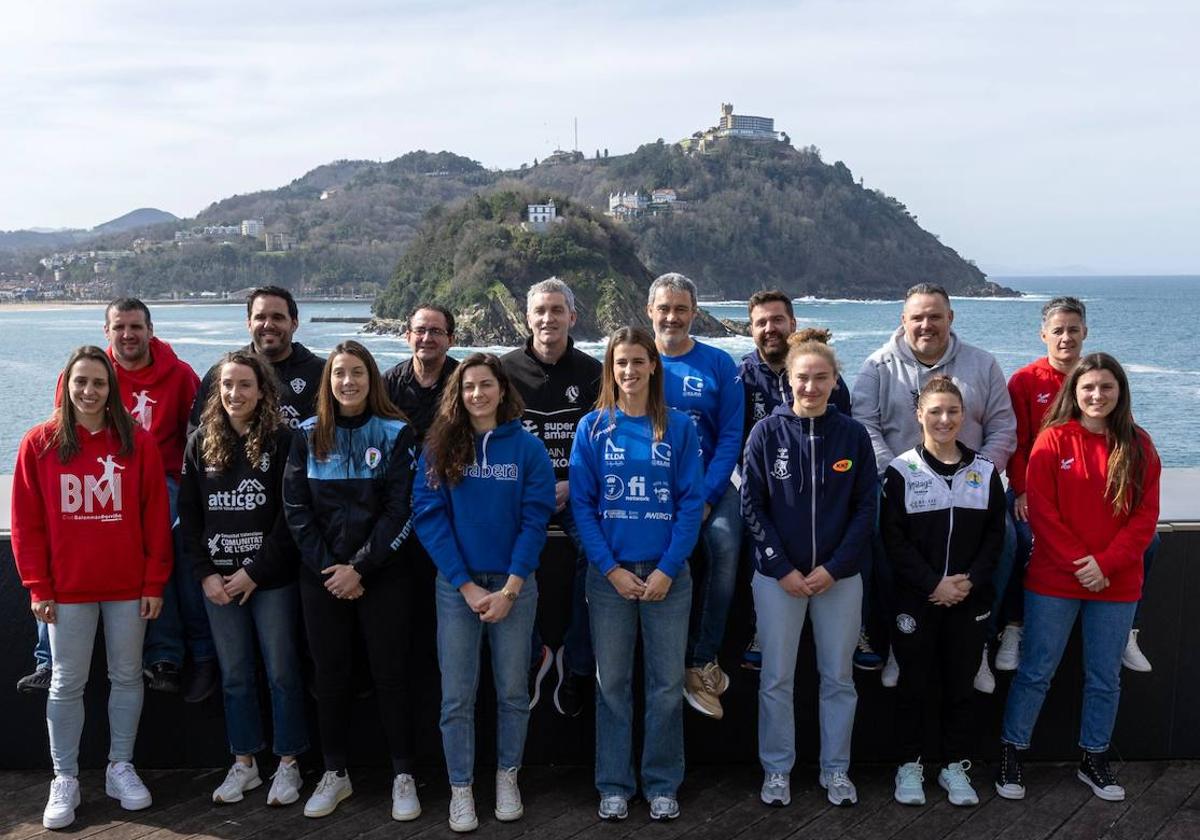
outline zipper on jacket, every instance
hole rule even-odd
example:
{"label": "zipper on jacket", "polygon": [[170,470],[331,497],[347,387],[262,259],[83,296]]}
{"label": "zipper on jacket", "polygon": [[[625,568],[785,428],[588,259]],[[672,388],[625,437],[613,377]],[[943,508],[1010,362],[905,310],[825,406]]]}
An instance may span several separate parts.
{"label": "zipper on jacket", "polygon": [[812,552],[811,557],[810,572],[815,570],[817,555],[816,526],[816,495],[817,491],[816,472],[815,429],[815,419],[809,417],[809,433],[810,453],[811,513],[810,528]]}

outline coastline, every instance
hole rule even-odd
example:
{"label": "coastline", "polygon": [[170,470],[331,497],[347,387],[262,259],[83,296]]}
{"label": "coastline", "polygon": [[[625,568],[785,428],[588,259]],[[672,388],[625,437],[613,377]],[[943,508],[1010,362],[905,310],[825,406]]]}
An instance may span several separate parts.
{"label": "coastline", "polygon": [[[110,300],[60,300],[58,301],[0,301],[0,312],[45,311],[102,306],[106,306]],[[143,299],[146,304],[153,307],[166,306],[211,306],[216,305],[245,306],[245,300],[234,298],[216,299],[161,300]],[[360,304],[371,305],[374,299],[360,298],[326,297],[296,297],[297,304]]]}

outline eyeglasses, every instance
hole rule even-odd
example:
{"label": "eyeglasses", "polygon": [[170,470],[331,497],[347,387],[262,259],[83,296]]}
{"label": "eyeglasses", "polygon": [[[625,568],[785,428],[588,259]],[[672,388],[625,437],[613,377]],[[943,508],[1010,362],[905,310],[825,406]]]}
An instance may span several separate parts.
{"label": "eyeglasses", "polygon": [[414,327],[409,329],[409,333],[421,338],[427,337],[438,338],[444,337],[449,334],[445,329],[433,327]]}

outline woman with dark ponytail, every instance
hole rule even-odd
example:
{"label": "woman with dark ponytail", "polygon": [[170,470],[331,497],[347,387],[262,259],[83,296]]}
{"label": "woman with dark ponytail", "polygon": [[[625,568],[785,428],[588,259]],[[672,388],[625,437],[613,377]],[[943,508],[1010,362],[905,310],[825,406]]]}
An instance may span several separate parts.
{"label": "woman with dark ponytail", "polygon": [[1143,553],[1154,534],[1159,510],[1160,461],[1149,435],[1134,423],[1127,375],[1117,361],[1106,353],[1085,355],[1064,384],[1029,455],[1027,489],[1034,546],[1025,581],[1025,626],[1021,662],[1008,697],[1002,735],[1002,758],[995,784],[1000,797],[1023,799],[1024,789],[1019,752],[1028,748],[1041,706],[1078,615],[1082,622],[1084,683],[1080,740],[1083,755],[1076,774],[1100,799],[1123,801],[1125,790],[1118,784],[1106,758],[1119,704],[1121,660],[1143,584]]}

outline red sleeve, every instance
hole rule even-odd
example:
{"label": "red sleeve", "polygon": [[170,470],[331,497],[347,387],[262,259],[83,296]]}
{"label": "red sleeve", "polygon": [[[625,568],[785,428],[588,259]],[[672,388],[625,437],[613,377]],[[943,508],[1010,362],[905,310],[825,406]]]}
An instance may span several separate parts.
{"label": "red sleeve", "polygon": [[139,429],[135,433],[135,444],[141,472],[139,480],[144,559],[143,596],[160,597],[172,571],[173,557],[169,503],[164,472],[157,445],[149,434]]}
{"label": "red sleeve", "polygon": [[1056,429],[1047,429],[1038,436],[1034,444],[1028,460],[1026,491],[1028,495],[1029,517],[1035,540],[1044,542],[1051,555],[1069,563],[1090,554],[1085,545],[1077,539],[1072,529],[1061,517],[1062,506],[1069,504],[1069,500],[1059,500],[1057,479],[1061,470],[1058,446],[1059,436]]}
{"label": "red sleeve", "polygon": [[1107,548],[1095,555],[1096,561],[1105,575],[1110,577],[1136,564],[1142,564],[1144,553],[1156,530],[1160,509],[1160,491],[1161,463],[1153,444],[1145,433],[1138,431],[1145,458],[1145,468],[1143,478],[1143,496],[1139,505],[1130,514],[1126,522],[1114,537]]}
{"label": "red sleeve", "polygon": [[1030,418],[1028,386],[1025,378],[1019,370],[1013,375],[1008,384],[1008,389],[1016,418],[1016,434],[1017,438],[1016,449],[1007,464],[1006,472],[1010,486],[1018,496],[1026,492],[1026,474],[1029,456],[1037,435],[1038,430],[1031,427]]}
{"label": "red sleeve", "polygon": [[32,601],[56,600],[50,566],[49,513],[46,508],[44,492],[40,485],[37,456],[42,438],[34,429],[21,442],[14,471],[12,493],[11,543],[17,570],[23,585],[30,591]]}

